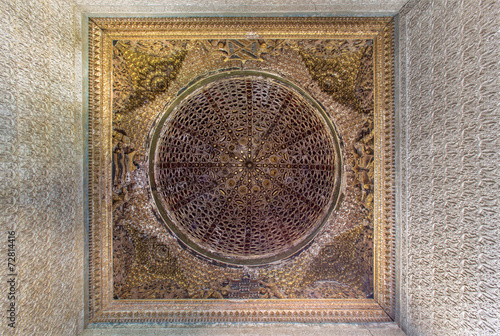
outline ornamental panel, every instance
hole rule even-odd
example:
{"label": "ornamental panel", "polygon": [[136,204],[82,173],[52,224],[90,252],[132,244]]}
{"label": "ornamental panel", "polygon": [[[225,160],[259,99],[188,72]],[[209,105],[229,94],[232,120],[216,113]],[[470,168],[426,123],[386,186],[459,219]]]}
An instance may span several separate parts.
{"label": "ornamental panel", "polygon": [[147,322],[288,321],[306,322],[389,321],[394,317],[393,30],[390,18],[195,18],[190,19],[146,18],[91,18],[89,22],[89,266],[89,314],[91,322]]}

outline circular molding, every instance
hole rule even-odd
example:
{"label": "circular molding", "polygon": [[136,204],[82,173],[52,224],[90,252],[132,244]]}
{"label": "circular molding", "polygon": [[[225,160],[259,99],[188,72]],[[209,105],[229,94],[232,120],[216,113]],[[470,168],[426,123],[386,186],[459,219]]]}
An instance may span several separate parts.
{"label": "circular molding", "polygon": [[186,88],[166,109],[155,128],[150,147],[149,174],[152,194],[159,212],[169,229],[187,246],[204,256],[226,263],[240,265],[261,265],[292,256],[311,242],[330,215],[338,200],[341,181],[341,156],[339,142],[334,127],[320,105],[302,89],[285,79],[273,74],[256,71],[226,71],[203,79]]}

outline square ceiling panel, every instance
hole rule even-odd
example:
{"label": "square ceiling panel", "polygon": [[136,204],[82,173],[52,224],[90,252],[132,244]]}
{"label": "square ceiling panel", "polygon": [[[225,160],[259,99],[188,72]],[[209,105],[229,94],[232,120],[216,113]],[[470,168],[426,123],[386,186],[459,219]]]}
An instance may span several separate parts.
{"label": "square ceiling panel", "polygon": [[93,18],[89,19],[89,316],[91,322],[146,322],[167,323],[252,321],[315,322],[392,321],[395,307],[394,252],[393,24],[390,18]]}

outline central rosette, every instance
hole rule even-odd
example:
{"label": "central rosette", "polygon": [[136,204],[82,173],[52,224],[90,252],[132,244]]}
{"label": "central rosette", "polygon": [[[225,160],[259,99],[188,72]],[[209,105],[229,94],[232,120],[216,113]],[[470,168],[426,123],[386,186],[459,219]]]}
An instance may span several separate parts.
{"label": "central rosette", "polygon": [[304,247],[314,236],[327,218],[337,199],[340,182],[340,155],[336,136],[318,105],[301,90],[274,76],[265,74],[233,75],[201,81],[171,105],[161,120],[153,138],[150,167],[153,196],[162,216],[172,232],[187,245],[206,256],[230,263],[241,264],[261,264],[289,256]]}
{"label": "central rosette", "polygon": [[[266,151],[262,151],[264,142],[260,143],[254,139],[247,139],[246,137],[238,139],[237,144],[230,143],[227,147],[227,150],[219,157],[223,171],[227,176],[225,185],[229,188],[234,188],[238,182],[237,182],[232,174],[229,174],[230,170],[234,171],[235,176],[239,172],[246,177],[240,177],[242,180],[238,189],[240,194],[253,193],[257,193],[261,190],[260,186],[268,189],[271,185],[271,181],[265,177],[265,169],[278,162],[277,156],[266,146]],[[277,176],[277,168],[273,166],[269,173],[270,176]],[[260,154],[264,155],[259,158],[257,156]]]}

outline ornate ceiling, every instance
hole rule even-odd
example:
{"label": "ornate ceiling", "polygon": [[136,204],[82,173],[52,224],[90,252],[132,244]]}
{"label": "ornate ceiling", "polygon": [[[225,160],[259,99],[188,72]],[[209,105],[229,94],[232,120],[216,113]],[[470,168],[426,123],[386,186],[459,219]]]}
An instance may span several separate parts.
{"label": "ornate ceiling", "polygon": [[[96,186],[92,199],[91,261],[99,267],[91,269],[91,314],[96,321],[123,321],[131,318],[113,313],[114,308],[147,318],[149,307],[155,307],[159,320],[185,320],[174,312],[195,309],[202,321],[215,309],[229,320],[240,320],[255,307],[271,311],[278,320],[336,320],[340,319],[390,321],[394,307],[393,263],[384,261],[392,255],[393,225],[390,204],[392,196],[392,29],[387,18],[370,19],[95,19],[90,28],[91,75],[90,102],[93,113],[91,161],[95,163],[90,173]],[[297,315],[286,316],[285,309],[293,309]],[[247,304],[232,299],[256,299]],[[264,316],[245,319],[262,320]]]}

